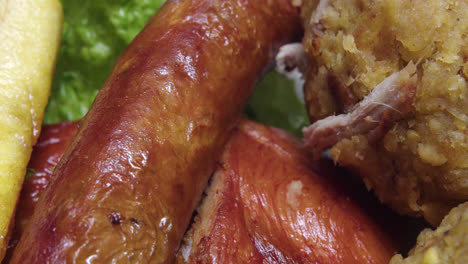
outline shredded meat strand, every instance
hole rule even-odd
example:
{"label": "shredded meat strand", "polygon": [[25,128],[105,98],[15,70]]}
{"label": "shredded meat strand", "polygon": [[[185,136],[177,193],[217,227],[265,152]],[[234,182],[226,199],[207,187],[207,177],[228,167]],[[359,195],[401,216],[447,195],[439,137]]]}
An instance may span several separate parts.
{"label": "shredded meat strand", "polygon": [[388,77],[373,89],[371,93],[367,96],[348,113],[335,116],[331,116],[316,122],[303,130],[305,144],[314,151],[315,158],[319,158],[324,149],[333,145],[346,138],[350,138],[355,135],[366,134],[370,142],[374,142],[382,137],[395,122],[403,118],[413,111],[413,103],[417,86],[416,67],[414,63],[410,62],[406,67],[399,72],[395,73]]}

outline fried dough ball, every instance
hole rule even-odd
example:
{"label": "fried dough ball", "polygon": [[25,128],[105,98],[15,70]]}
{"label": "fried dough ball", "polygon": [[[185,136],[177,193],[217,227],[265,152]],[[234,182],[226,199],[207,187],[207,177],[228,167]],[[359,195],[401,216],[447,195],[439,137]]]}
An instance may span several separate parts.
{"label": "fried dough ball", "polygon": [[468,91],[467,87],[468,67],[468,1],[442,0],[323,0],[307,2],[304,6],[303,14],[306,31],[303,43],[309,62],[305,92],[305,96],[311,121],[319,121],[304,131],[305,142],[318,153],[330,146],[333,159],[340,164],[358,171],[368,187],[374,189],[379,198],[401,213],[413,215],[422,215],[433,224],[438,224],[447,211],[460,202],[468,199]]}
{"label": "fried dough ball", "polygon": [[390,264],[427,264],[452,263],[457,264],[468,263],[468,203],[464,203],[453,209],[444,219],[441,224],[436,230],[426,229],[419,235],[416,246],[410,252],[408,258],[404,259],[401,255],[395,255],[390,262]]}

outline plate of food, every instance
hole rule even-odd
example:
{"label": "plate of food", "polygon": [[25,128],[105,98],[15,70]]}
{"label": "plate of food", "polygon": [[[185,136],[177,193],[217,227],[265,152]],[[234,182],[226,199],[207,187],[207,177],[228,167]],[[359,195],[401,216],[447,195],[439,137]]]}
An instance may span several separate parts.
{"label": "plate of food", "polygon": [[395,1],[289,0],[167,0],[98,1],[52,0],[0,0],[0,205],[0,257],[4,263],[442,263],[466,263],[466,193],[468,145],[466,99],[468,70],[467,1],[432,0]]}

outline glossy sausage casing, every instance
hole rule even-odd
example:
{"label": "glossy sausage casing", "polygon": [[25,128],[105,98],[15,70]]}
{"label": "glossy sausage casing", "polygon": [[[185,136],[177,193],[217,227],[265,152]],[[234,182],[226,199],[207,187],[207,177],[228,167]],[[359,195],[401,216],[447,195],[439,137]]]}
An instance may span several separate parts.
{"label": "glossy sausage casing", "polygon": [[297,139],[283,131],[245,120],[239,127],[226,148],[218,170],[214,174],[212,183],[193,226],[187,234],[184,245],[179,253],[178,263],[242,263],[261,264],[270,263],[371,264],[387,264],[396,249],[395,244],[375,218],[370,216],[367,206],[361,203],[357,192],[346,187],[346,183],[338,179],[337,170],[331,168],[326,161],[312,161],[312,156]]}
{"label": "glossy sausage casing", "polygon": [[257,80],[280,45],[295,40],[300,32],[300,22],[297,9],[288,0],[240,0],[230,1],[208,0],[181,0],[167,2],[149,22],[117,61],[112,72],[83,121],[71,147],[58,166],[48,187],[39,202],[32,220],[15,250],[12,263],[136,263],[171,263],[198,201],[225,143],[240,117],[241,111]]}

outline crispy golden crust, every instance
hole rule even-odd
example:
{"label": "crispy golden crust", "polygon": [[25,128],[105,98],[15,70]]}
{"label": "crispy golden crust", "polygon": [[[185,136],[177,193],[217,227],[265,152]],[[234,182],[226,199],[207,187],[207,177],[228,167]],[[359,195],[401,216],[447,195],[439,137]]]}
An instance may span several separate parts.
{"label": "crispy golden crust", "polygon": [[82,263],[86,261],[97,263],[171,263],[198,201],[213,169],[217,157],[241,115],[241,111],[253,88],[255,82],[282,43],[294,41],[300,30],[298,11],[288,0],[214,1],[172,0],[167,2],[151,20],[118,60],[111,75],[99,93],[90,111],[81,123],[79,132],[58,167],[16,249],[11,263]]}
{"label": "crispy golden crust", "polygon": [[[303,44],[310,60],[305,91],[309,114],[313,121],[335,114],[352,111],[347,98],[362,100],[376,87],[391,75],[400,71],[412,61],[417,65],[417,89],[413,105],[414,111],[403,120],[395,121],[385,132],[382,138],[376,142],[369,141],[369,133],[365,132],[357,134],[338,143],[332,149],[332,155],[338,163],[355,169],[360,172],[369,188],[375,189],[378,196],[399,212],[424,216],[436,225],[450,207],[468,198],[468,135],[467,131],[468,115],[467,63],[468,53],[468,1],[440,1],[414,0],[396,1],[350,0],[330,0],[320,2],[320,11],[305,11],[306,32]],[[344,92],[336,83],[345,85],[347,93],[351,93],[351,98]],[[366,152],[379,158],[366,157]],[[334,92],[338,86],[340,93]],[[334,77],[332,82],[328,76]]]}
{"label": "crispy golden crust", "polygon": [[464,203],[453,209],[450,212],[443,220],[440,225],[436,230],[426,229],[418,237],[416,245],[410,252],[408,257],[403,259],[402,255],[395,255],[390,262],[390,264],[437,264],[441,263],[448,264],[460,264],[468,262],[468,203]]}

